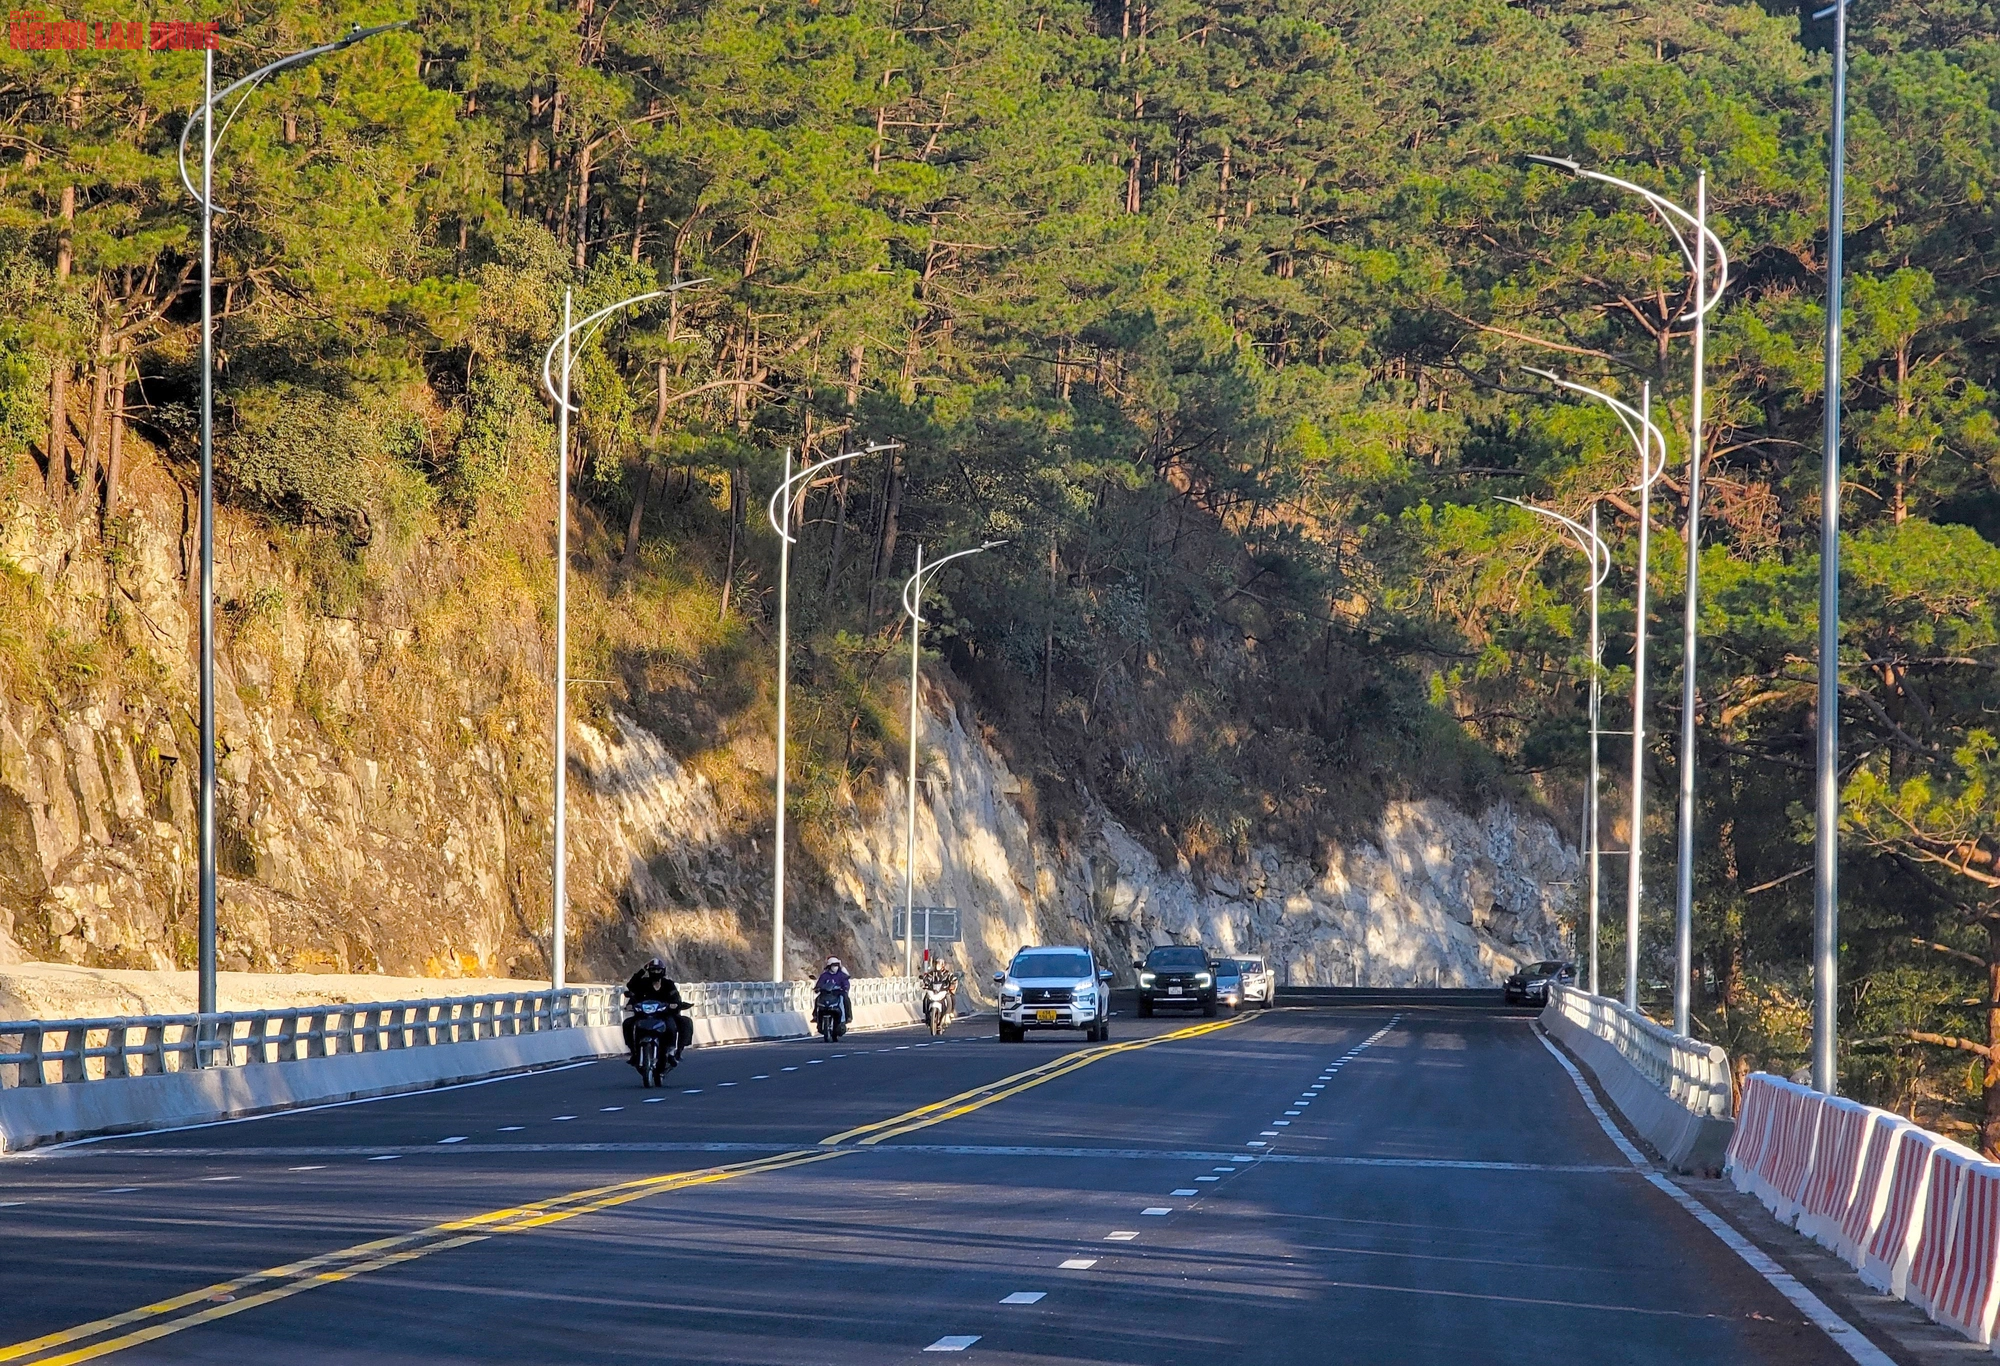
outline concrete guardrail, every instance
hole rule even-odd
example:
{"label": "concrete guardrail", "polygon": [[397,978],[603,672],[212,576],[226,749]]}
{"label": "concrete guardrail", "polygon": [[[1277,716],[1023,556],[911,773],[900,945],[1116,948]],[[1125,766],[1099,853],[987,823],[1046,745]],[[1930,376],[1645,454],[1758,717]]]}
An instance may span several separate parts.
{"label": "concrete guardrail", "polygon": [[1921,1307],[1934,1320],[1983,1345],[1993,1343],[2000,1312],[2000,1165],[1892,1113],[1815,1091],[1767,1074],[1753,1073],[1746,1082],[1740,1119],[1727,1154],[1727,1172],[1738,1189],[1758,1197],[1776,1217],[1845,1259],[1871,1287]]}
{"label": "concrete guardrail", "polygon": [[1656,1148],[1671,1167],[1683,1172],[1720,1170],[1733,1131],[1729,1060],[1721,1048],[1682,1036],[1611,999],[1553,984],[1540,1021],[1549,1034],[1570,1049],[1595,1076],[1620,1112]]}
{"label": "concrete guardrail", "polygon": [[[582,986],[553,991],[196,1015],[0,1022],[0,1153],[80,1137],[202,1124],[302,1106],[355,1100],[622,1054],[622,987]],[[681,983],[697,1046],[806,1036],[811,1033],[812,986],[808,982]],[[912,1025],[920,1018],[917,988],[908,978],[856,979],[851,987],[856,1030]]]}

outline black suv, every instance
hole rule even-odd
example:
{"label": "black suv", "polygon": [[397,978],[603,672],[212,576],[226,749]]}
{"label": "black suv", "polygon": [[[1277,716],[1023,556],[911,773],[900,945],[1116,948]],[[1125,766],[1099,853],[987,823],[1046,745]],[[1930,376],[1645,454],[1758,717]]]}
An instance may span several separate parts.
{"label": "black suv", "polygon": [[1522,1003],[1546,1005],[1551,994],[1550,987],[1552,983],[1573,987],[1576,977],[1575,963],[1563,960],[1547,960],[1531,964],[1507,978],[1504,984],[1504,998],[1507,1003]]}
{"label": "black suv", "polygon": [[1151,950],[1144,962],[1136,962],[1138,993],[1138,1015],[1152,1017],[1157,1006],[1199,1006],[1204,1016],[1213,1017],[1218,1014],[1215,970],[1206,949],[1198,946],[1162,946]]}

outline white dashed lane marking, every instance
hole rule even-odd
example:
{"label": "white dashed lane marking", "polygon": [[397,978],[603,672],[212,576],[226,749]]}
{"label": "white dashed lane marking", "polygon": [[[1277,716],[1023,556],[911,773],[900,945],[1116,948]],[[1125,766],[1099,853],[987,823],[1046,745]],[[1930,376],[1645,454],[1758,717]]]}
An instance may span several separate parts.
{"label": "white dashed lane marking", "polygon": [[466,1136],[448,1136],[437,1141],[441,1145],[447,1145],[460,1143],[466,1141]]}
{"label": "white dashed lane marking", "polygon": [[1037,1291],[1021,1291],[1011,1293],[1003,1298],[999,1303],[1007,1305],[1019,1305],[1034,1304],[1045,1298],[1047,1292]]}
{"label": "white dashed lane marking", "polygon": [[400,1160],[402,1154],[385,1154],[371,1157],[366,1160],[377,1162],[393,1160]]}
{"label": "white dashed lane marking", "polygon": [[507,1126],[503,1126],[496,1131],[500,1132],[517,1132],[522,1130],[525,1126],[517,1125],[511,1125]]}
{"label": "white dashed lane marking", "polygon": [[1194,1196],[1199,1194],[1198,1190],[1191,1188],[1180,1188],[1169,1192],[1172,1196],[1179,1197]]}
{"label": "white dashed lane marking", "polygon": [[964,1351],[980,1340],[980,1335],[948,1335],[939,1339],[922,1350],[926,1352],[957,1352]]}
{"label": "white dashed lane marking", "polygon": [[1174,1211],[1167,1207],[1149,1207],[1141,1210],[1141,1214],[1147,1216],[1165,1216],[1170,1214]]}
{"label": "white dashed lane marking", "polygon": [[1059,1269],[1076,1270],[1086,1270],[1096,1265],[1098,1258],[1073,1258],[1064,1260],[1060,1265]]}
{"label": "white dashed lane marking", "polygon": [[102,1195],[116,1194],[135,1193],[141,1189],[138,1187],[121,1187],[101,1190],[93,1193]]}
{"label": "white dashed lane marking", "polygon": [[316,1164],[318,1165],[297,1166],[289,1168],[290,1171],[297,1172],[320,1170],[324,1170],[324,1164]]}
{"label": "white dashed lane marking", "polygon": [[1138,1236],[1137,1231],[1115,1231],[1106,1235],[1104,1241],[1119,1241],[1123,1242],[1135,1240]]}

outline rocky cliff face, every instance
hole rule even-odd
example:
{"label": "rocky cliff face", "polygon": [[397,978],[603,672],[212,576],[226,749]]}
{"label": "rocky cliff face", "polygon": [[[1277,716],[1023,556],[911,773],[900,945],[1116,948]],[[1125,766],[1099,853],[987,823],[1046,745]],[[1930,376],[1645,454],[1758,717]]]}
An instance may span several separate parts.
{"label": "rocky cliff face", "polygon": [[[1391,804],[1371,839],[1325,848],[1317,862],[1258,848],[1234,877],[1196,878],[1186,866],[1166,868],[1095,801],[1082,839],[1059,848],[1036,836],[1014,798],[1021,786],[992,747],[967,730],[957,709],[940,702],[942,714],[929,717],[919,784],[915,902],[962,908],[965,925],[959,960],[980,977],[1002,965],[1025,942],[1088,942],[1114,964],[1133,960],[1158,943],[1200,943],[1224,952],[1264,955],[1290,985],[1473,986],[1494,984],[1522,961],[1559,954],[1566,943],[1562,919],[1578,877],[1580,861],[1547,821],[1499,802],[1475,818],[1436,801]],[[896,779],[878,815],[857,812],[839,887],[856,920],[855,938],[872,962],[891,952],[886,912],[861,910],[901,903],[905,788]]]}
{"label": "rocky cliff face", "polygon": [[[500,688],[493,674],[546,677],[546,640],[517,622],[510,656],[495,664],[417,632],[314,611],[287,558],[253,533],[224,524],[218,670],[220,950],[225,969],[536,977],[546,970],[550,836],[546,688]],[[917,801],[916,902],[964,911],[963,964],[984,975],[1027,941],[1088,941],[1119,962],[1169,940],[1265,954],[1293,984],[1488,984],[1519,960],[1557,952],[1577,861],[1545,820],[1500,803],[1473,816],[1433,801],[1390,805],[1369,839],[1324,849],[1312,861],[1261,848],[1227,878],[1164,866],[1083,791],[1083,832],[1059,844],[1029,820],[1016,776],[946,697],[930,694]],[[83,556],[55,519],[28,513],[8,518],[0,562],[59,630],[91,631],[124,661],[96,684],[85,673],[61,707],[0,688],[0,961],[25,957],[111,968],[185,968],[193,961],[195,704],[192,615],[184,587],[188,538],[158,502],[139,501],[121,526],[118,557]],[[570,872],[573,977],[607,976],[650,951],[693,978],[762,977],[769,965],[769,842],[653,733],[613,706],[576,725],[571,738]],[[901,962],[889,917],[903,897],[906,790],[899,775],[850,800],[835,847],[798,855],[788,914],[792,972],[831,950],[869,972]]]}

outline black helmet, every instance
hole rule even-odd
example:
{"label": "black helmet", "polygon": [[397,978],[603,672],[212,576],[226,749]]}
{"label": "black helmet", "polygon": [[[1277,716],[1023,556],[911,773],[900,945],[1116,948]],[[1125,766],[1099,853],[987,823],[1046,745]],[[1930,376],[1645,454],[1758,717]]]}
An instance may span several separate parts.
{"label": "black helmet", "polygon": [[663,961],[658,956],[647,961],[642,971],[650,975],[664,975],[665,969]]}

